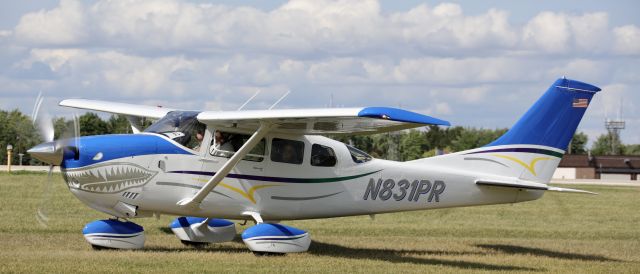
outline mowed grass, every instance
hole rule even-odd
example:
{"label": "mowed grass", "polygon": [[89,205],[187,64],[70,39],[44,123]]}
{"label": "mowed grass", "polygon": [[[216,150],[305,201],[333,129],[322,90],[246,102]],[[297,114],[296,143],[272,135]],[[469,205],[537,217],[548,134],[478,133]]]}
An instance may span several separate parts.
{"label": "mowed grass", "polygon": [[[83,205],[66,189],[59,174],[54,176],[54,187],[48,215],[51,219],[48,228],[41,227],[36,220],[35,213],[42,196],[46,176],[41,174],[10,175],[1,173],[0,181],[0,271],[4,273],[18,272],[39,273],[122,272],[145,273],[247,272],[256,273],[284,272],[373,273],[425,273],[506,272],[603,273],[640,273],[640,188],[632,187],[581,186],[580,188],[601,193],[597,196],[554,193],[548,193],[540,200],[518,204],[424,211],[378,215],[373,221],[368,216],[285,222],[290,225],[309,231],[313,241],[308,253],[260,257],[254,256],[238,238],[234,242],[211,245],[201,250],[183,246],[166,227],[174,217],[136,219],[135,222],[145,227],[147,240],[144,250],[134,251],[111,250],[95,252],[82,236],[81,230],[87,222],[108,217]],[[237,224],[238,231],[247,228]]]}

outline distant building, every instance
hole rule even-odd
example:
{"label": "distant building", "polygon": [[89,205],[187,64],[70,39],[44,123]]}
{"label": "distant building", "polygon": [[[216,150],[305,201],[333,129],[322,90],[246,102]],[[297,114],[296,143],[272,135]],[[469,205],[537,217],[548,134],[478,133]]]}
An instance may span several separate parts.
{"label": "distant building", "polygon": [[638,175],[640,172],[640,156],[625,156],[621,155],[603,156],[575,155],[564,155],[556,171],[553,176],[554,179],[595,179],[618,180],[638,180]]}

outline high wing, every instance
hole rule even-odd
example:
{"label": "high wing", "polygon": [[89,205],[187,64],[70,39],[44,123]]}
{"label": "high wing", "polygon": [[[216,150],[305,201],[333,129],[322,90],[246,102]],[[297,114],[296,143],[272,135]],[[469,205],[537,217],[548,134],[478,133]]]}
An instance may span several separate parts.
{"label": "high wing", "polygon": [[[261,123],[268,123],[273,125],[269,132],[295,134],[369,134],[393,131],[432,125],[443,125],[450,126],[449,122],[425,115],[401,109],[385,107],[366,107],[364,108],[340,108],[306,109],[251,110],[231,111],[203,111],[197,116],[198,120],[217,129],[238,129],[248,131],[255,131],[259,128]],[[144,117],[156,119],[160,119],[170,112],[179,110],[170,108],[158,107],[96,100],[80,99],[69,99],[59,102],[60,106],[105,112],[124,115],[128,117]]]}
{"label": "high wing", "polygon": [[365,108],[343,108],[256,110],[234,111],[209,111],[201,112],[197,117],[199,121],[218,129],[242,129],[252,131],[258,130],[260,124],[266,122],[273,125],[270,132],[294,134],[369,134],[393,131],[419,127],[427,125],[443,125],[450,126],[449,122],[425,115],[396,108],[380,107],[367,107]]}
{"label": "high wing", "polygon": [[68,99],[60,102],[58,105],[68,107],[105,112],[117,114],[121,114],[127,116],[146,117],[148,118],[159,119],[165,116],[168,112],[175,111],[175,109],[160,107],[122,103],[96,100],[78,99]]}

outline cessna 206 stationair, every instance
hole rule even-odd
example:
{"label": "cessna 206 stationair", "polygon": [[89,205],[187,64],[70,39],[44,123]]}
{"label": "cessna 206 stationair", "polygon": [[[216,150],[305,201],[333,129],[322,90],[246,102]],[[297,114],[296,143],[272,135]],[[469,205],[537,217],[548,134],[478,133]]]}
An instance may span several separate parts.
{"label": "cessna 206 stationair", "polygon": [[[563,78],[557,80],[508,132],[488,145],[471,150],[405,162],[376,159],[349,145],[321,136],[325,134],[370,134],[415,128],[427,125],[450,125],[446,121],[401,109],[382,107],[272,110],[212,111],[199,112],[81,99],[63,100],[61,106],[121,114],[129,117],[134,134],[86,136],[70,140],[48,141],[29,150],[31,156],[53,165],[59,165],[70,191],[87,206],[117,218],[90,222],[83,230],[86,240],[95,247],[118,248],[143,248],[144,228],[127,220],[159,214],[181,215],[170,226],[175,235],[186,244],[228,242],[236,236],[235,223],[226,220],[254,220],[257,224],[242,232],[242,238],[250,250],[261,253],[305,252],[311,243],[307,231],[280,224],[280,221],[375,214],[405,211],[522,202],[538,199],[547,191],[589,192],[547,185],[594,94],[601,89],[589,84]],[[136,117],[159,119],[146,129],[142,129]]]}

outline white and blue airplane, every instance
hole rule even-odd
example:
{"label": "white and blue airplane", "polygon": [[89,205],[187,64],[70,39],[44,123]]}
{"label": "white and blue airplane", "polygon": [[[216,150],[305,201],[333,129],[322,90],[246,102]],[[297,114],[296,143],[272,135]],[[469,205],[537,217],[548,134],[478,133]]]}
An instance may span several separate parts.
{"label": "white and blue airplane", "polygon": [[[170,226],[177,237],[186,244],[218,243],[232,240],[237,235],[234,223],[225,219],[253,221],[257,224],[243,231],[242,239],[251,251],[258,253],[286,253],[307,251],[311,241],[307,231],[280,224],[281,221],[363,215],[420,210],[524,202],[541,198],[545,191],[591,193],[586,191],[549,186],[549,182],[598,87],[582,82],[563,78],[557,80],[508,132],[488,145],[470,150],[405,162],[375,159],[358,149],[320,135],[327,134],[369,134],[401,130],[431,125],[449,126],[447,121],[400,109],[384,107],[226,111],[191,111],[81,99],[62,100],[61,106],[120,114],[129,117],[134,134],[84,136],[69,140],[48,141],[29,150],[32,156],[42,161],[59,166],[70,191],[87,206],[116,218],[91,222],[83,230],[86,240],[95,247],[128,249],[144,247],[144,228],[128,220],[162,214],[180,216]],[[141,116],[159,120],[144,130],[138,122]],[[54,136],[45,132],[42,136]]]}

